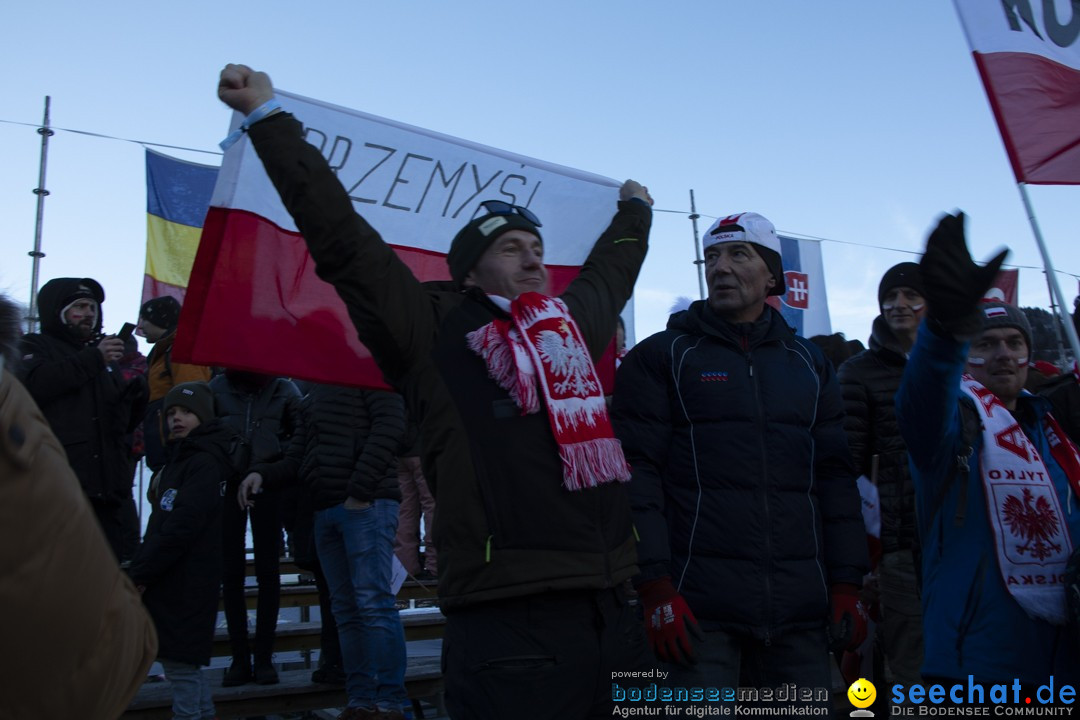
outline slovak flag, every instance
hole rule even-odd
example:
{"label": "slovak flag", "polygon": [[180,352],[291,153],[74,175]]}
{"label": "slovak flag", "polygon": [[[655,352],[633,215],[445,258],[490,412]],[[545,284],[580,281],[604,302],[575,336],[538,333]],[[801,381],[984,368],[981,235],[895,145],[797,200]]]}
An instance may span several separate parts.
{"label": "slovak flag", "polygon": [[[319,148],[350,196],[357,211],[374,226],[421,281],[450,279],[445,257],[455,233],[473,217],[482,200],[495,199],[531,209],[540,219],[551,292],[558,295],[577,274],[589,251],[616,212],[618,181],[522,156],[278,90],[277,99],[305,125],[305,139]],[[384,387],[381,373],[358,338],[343,303],[331,286],[318,278],[305,244],[246,135],[226,152],[210,203],[182,311],[173,356],[178,361],[220,366],[344,385]],[[231,130],[244,119],[234,112]]]}
{"label": "slovak flag", "polygon": [[1080,184],[1080,8],[1076,2],[1020,0],[1009,2],[990,0],[954,0],[1017,181],[1032,184]]}
{"label": "slovak flag", "polygon": [[782,297],[770,296],[767,301],[780,311],[788,325],[795,329],[796,334],[807,338],[819,335],[828,335],[832,333],[824,275],[820,241],[779,235],[783,268],[787,293]]}

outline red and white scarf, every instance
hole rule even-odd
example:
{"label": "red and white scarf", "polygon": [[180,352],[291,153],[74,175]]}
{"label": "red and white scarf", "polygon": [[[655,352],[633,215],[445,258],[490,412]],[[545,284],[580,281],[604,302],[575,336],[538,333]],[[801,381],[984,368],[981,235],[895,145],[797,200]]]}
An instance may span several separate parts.
{"label": "red and white scarf", "polygon": [[[996,395],[968,375],[963,375],[961,387],[973,400],[981,421],[983,439],[980,466],[990,525],[994,534],[999,570],[1011,595],[1029,615],[1060,625],[1066,622],[1066,598],[1064,588],[1064,570],[1073,548],[1068,527],[1056,490],[1045,463],[1016,420]],[[1048,413],[1042,423],[1054,458],[1066,473],[1073,494],[1080,494],[1080,452]]]}
{"label": "red and white scarf", "polygon": [[483,359],[492,378],[509,393],[524,415],[540,411],[540,390],[563,465],[564,487],[574,491],[617,480],[626,483],[630,478],[629,468],[610,424],[599,378],[580,331],[562,300],[537,293],[525,293],[509,303],[510,320],[496,319],[467,335],[468,346]]}

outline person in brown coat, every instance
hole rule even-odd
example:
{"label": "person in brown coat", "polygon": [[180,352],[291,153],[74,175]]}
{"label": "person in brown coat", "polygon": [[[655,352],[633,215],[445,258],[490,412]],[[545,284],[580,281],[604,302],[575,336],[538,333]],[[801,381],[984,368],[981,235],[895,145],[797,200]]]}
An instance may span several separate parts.
{"label": "person in brown coat", "polygon": [[19,312],[16,305],[0,294],[0,569],[0,633],[5,651],[0,655],[0,718],[69,718],[113,720],[123,712],[143,681],[157,653],[157,634],[134,585],[122,572],[62,448],[33,399],[11,371],[19,332]]}

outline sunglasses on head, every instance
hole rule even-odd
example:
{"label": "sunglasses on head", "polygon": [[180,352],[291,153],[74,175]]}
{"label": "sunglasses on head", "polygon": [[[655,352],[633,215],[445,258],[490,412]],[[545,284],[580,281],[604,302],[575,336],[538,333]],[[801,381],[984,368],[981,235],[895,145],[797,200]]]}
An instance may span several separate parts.
{"label": "sunglasses on head", "polygon": [[498,200],[487,200],[480,202],[479,206],[485,209],[488,214],[501,215],[508,215],[515,214],[519,215],[538,228],[543,226],[539,219],[532,211],[525,207],[514,205]]}

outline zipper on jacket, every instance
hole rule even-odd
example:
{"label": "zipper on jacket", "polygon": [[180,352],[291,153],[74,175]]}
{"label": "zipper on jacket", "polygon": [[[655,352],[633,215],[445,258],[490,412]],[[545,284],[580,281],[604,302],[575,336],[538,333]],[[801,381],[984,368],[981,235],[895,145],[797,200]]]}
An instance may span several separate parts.
{"label": "zipper on jacket", "polygon": [[609,587],[613,586],[611,564],[611,555],[612,549],[607,547],[605,517],[606,519],[605,507],[597,493],[593,493],[592,498],[593,514],[598,536],[598,546],[603,550],[604,576],[604,583],[605,587]]}
{"label": "zipper on jacket", "polygon": [[493,535],[489,535],[486,540],[485,555],[485,563],[491,563],[491,552],[493,537]]}
{"label": "zipper on jacket", "polygon": [[765,542],[766,558],[764,579],[765,583],[765,644],[770,645],[769,629],[771,625],[771,579],[770,570],[772,563],[771,532],[771,521],[768,494],[768,467],[765,426],[759,387],[754,379],[752,355],[748,348],[748,337],[744,335],[741,339],[748,368],[750,381],[753,388],[755,404],[757,411],[758,434],[762,464],[762,496],[765,520]]}
{"label": "zipper on jacket", "polygon": [[967,632],[975,617],[979,599],[981,598],[981,585],[985,571],[986,557],[984,554],[980,559],[975,573],[973,582],[964,605],[965,611],[958,626],[956,643],[957,661],[957,667],[963,667],[963,646]]}

